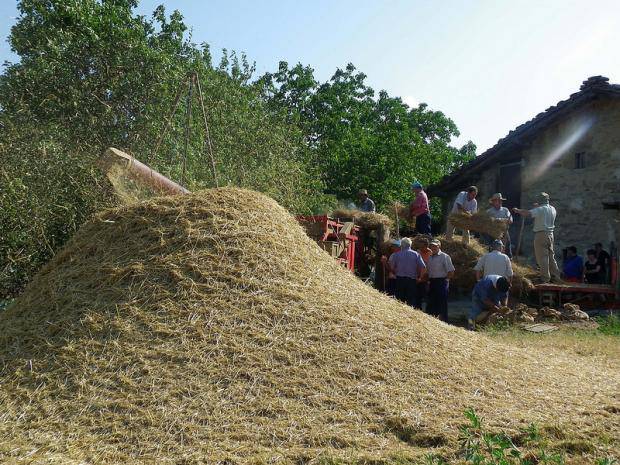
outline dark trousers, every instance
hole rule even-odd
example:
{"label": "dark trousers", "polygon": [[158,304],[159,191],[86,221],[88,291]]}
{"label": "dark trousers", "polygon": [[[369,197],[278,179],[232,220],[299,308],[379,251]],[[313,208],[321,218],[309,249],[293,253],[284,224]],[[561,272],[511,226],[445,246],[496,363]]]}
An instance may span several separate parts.
{"label": "dark trousers", "polygon": [[396,298],[401,301],[413,307],[415,305],[416,299],[417,282],[416,279],[405,277],[396,277]]}
{"label": "dark trousers", "polygon": [[438,316],[443,321],[448,321],[448,294],[449,282],[447,278],[431,278],[429,281],[429,288],[427,306],[427,313],[434,316]]}
{"label": "dark trousers", "polygon": [[422,309],[422,304],[425,299],[426,299],[427,295],[427,289],[428,283],[426,282],[418,282],[416,286],[416,293],[415,300],[413,305],[415,308]]}
{"label": "dark trousers", "polygon": [[431,235],[431,215],[427,212],[416,217],[415,228],[416,232],[419,234]]}
{"label": "dark trousers", "polygon": [[388,295],[392,296],[396,296],[396,279],[394,278],[388,278],[385,291]]}

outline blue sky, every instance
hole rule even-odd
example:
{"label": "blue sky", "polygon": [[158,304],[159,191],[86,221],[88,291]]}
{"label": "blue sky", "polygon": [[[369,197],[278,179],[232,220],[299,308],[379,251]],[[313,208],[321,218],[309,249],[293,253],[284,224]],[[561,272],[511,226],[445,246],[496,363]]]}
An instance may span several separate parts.
{"label": "blue sky", "polygon": [[[336,69],[351,62],[368,76],[367,82],[376,90],[384,89],[412,104],[424,102],[434,109],[441,110],[455,121],[462,134],[454,143],[458,145],[470,139],[476,143],[480,152],[491,146],[510,130],[578,90],[582,81],[593,75],[606,75],[612,82],[620,83],[620,0],[482,0],[476,1],[454,0],[314,0],[305,2],[289,0],[142,0],[138,10],[148,15],[162,2],[169,12],[179,8],[191,28],[194,43],[208,42],[215,51],[224,48],[246,52],[250,60],[256,61],[258,74],[276,69],[279,60],[312,65],[319,80],[327,80]],[[16,0],[0,0],[0,36],[6,37],[17,16]],[[15,60],[4,40],[0,46],[0,61]]]}

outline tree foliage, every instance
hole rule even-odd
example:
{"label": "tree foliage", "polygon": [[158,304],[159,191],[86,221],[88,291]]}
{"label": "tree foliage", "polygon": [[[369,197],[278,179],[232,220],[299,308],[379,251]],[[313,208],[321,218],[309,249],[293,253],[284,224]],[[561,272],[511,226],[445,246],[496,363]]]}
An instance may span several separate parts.
{"label": "tree foliage", "polygon": [[325,202],[322,186],[300,128],[288,122],[282,113],[273,111],[250,81],[254,67],[242,56],[225,52],[220,63],[214,66],[208,45],[197,46],[191,43],[181,14],[175,11],[169,16],[160,5],[150,19],[136,14],[134,0],[23,0],[18,3],[19,15],[8,41],[21,60],[7,66],[0,78],[0,151],[3,188],[0,197],[0,296],[15,293],[91,213],[115,201],[93,162],[109,145],[123,149],[177,181],[181,178],[182,159],[186,157],[185,183],[192,189],[213,186],[213,178],[205,154],[205,130],[197,99],[193,101],[193,116],[185,152],[187,89],[183,88],[179,109],[172,116],[170,127],[155,157],[154,153],[178,89],[190,71],[197,73],[201,82],[220,183],[256,189],[267,193],[293,211],[310,212]]}
{"label": "tree foliage", "polygon": [[[8,37],[11,48],[19,57],[18,63],[8,64],[0,77],[0,177],[4,186],[0,194],[0,297],[16,293],[91,213],[116,202],[112,192],[93,162],[109,145],[125,150],[166,175],[195,189],[213,186],[214,180],[208,160],[204,124],[197,100],[188,99],[187,75],[195,72],[201,84],[219,183],[262,190],[293,211],[307,213],[327,207],[336,198],[351,199],[358,188],[368,188],[381,206],[395,199],[407,200],[412,179],[430,184],[474,155],[476,147],[469,143],[459,151],[448,144],[458,131],[451,119],[422,105],[414,109],[384,92],[375,93],[352,65],[337,70],[329,82],[318,83],[310,66],[280,64],[279,69],[252,82],[255,68],[245,56],[224,50],[220,62],[214,65],[208,44],[192,44],[183,17],[177,10],[169,14],[159,5],[150,17],[136,15],[137,0],[19,0],[19,16]],[[178,111],[170,113],[179,88],[181,97]],[[187,125],[187,102],[193,102],[193,117]]]}
{"label": "tree foliage", "polygon": [[380,206],[392,200],[405,200],[409,198],[410,185],[415,179],[428,186],[475,156],[475,146],[471,141],[458,150],[450,145],[451,139],[459,135],[456,125],[440,111],[431,111],[425,103],[411,109],[399,98],[390,96],[384,91],[377,93],[365,83],[366,76],[350,64],[336,71],[329,81],[321,84],[315,79],[313,68],[299,64],[292,67],[281,61],[277,73],[266,73],[258,82],[266,99],[275,107],[285,108],[289,121],[297,123],[303,128],[307,143],[320,166],[327,191],[341,198],[353,198],[357,189],[367,188]]}

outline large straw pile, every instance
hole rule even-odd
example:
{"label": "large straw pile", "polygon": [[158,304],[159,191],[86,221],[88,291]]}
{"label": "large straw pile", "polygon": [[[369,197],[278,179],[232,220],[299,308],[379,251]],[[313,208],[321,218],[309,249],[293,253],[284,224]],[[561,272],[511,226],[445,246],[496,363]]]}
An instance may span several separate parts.
{"label": "large straw pile", "polygon": [[459,212],[449,214],[449,220],[452,225],[458,228],[473,231],[475,231],[486,234],[496,239],[501,237],[506,231],[508,227],[507,222],[499,220],[490,216],[486,211],[480,211],[473,214]]}
{"label": "large straw pile", "polygon": [[[476,283],[476,278],[474,267],[481,256],[488,252],[488,248],[479,243],[478,241],[472,238],[469,244],[464,244],[459,236],[454,236],[454,239],[449,240],[444,237],[439,237],[442,244],[442,250],[450,255],[456,270],[454,278],[452,281],[453,285],[465,291],[471,291]],[[511,294],[517,296],[527,294],[533,287],[532,281],[537,275],[536,270],[530,267],[518,264],[514,262],[512,264],[514,274],[512,284]]]}
{"label": "large straw pile", "polygon": [[33,282],[17,302],[0,316],[1,382],[0,462],[42,463],[298,463],[320,463],[317,457],[342,459],[342,463],[403,463],[407,459],[418,460],[433,446],[449,458],[455,453],[463,409],[471,406],[486,418],[490,428],[515,431],[533,421],[563,433],[562,444],[576,456],[584,439],[609,452],[619,451],[620,370],[582,361],[573,354],[546,358],[542,352],[513,348],[439,322],[367,287],[323,252],[284,209],[262,195],[243,190],[221,189],[171,198],[161,198],[105,212],[84,226]]}
{"label": "large straw pile", "polygon": [[333,211],[331,216],[342,220],[353,220],[358,225],[370,230],[375,230],[382,226],[390,228],[393,224],[393,222],[388,216],[374,212],[363,212],[359,210],[339,208]]}

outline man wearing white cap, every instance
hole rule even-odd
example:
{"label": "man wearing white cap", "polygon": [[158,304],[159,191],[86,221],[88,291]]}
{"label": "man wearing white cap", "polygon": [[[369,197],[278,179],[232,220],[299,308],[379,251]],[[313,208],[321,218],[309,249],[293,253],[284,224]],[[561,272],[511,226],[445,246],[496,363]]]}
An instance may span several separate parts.
{"label": "man wearing white cap", "polygon": [[[494,193],[489,200],[491,207],[486,211],[491,217],[501,221],[505,221],[509,227],[513,222],[513,218],[508,208],[502,206],[502,201],[506,200],[501,193]],[[505,253],[510,257],[512,256],[510,235],[507,229],[503,236],[505,248]]]}
{"label": "man wearing white cap", "polygon": [[535,255],[540,271],[540,278],[543,283],[547,283],[551,281],[562,282],[559,269],[555,258],[554,245],[554,226],[556,215],[556,209],[549,202],[549,194],[543,192],[538,195],[538,203],[534,203],[534,208],[529,210],[513,208],[513,213],[533,218],[534,245]]}
{"label": "man wearing white cap", "polygon": [[428,258],[427,268],[427,272],[429,279],[429,287],[427,307],[427,313],[447,322],[448,318],[448,298],[449,280],[453,278],[455,270],[450,256],[441,250],[441,242],[435,239],[430,242],[430,248],[433,254]]}

